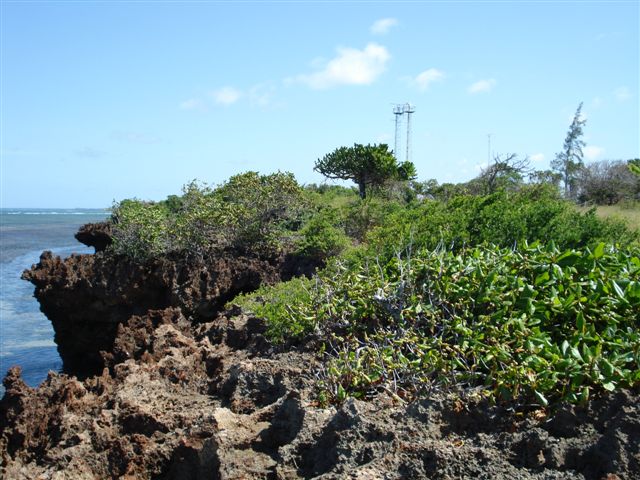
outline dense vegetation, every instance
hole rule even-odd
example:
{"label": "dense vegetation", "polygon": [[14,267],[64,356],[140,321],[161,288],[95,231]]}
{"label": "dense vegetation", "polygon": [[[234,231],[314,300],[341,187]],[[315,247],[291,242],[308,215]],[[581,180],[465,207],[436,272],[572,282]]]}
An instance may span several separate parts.
{"label": "dense vegetation", "polygon": [[194,181],[184,187],[182,197],[172,196],[165,201],[157,203],[135,200],[125,200],[113,206],[111,221],[114,225],[114,252],[140,259],[145,259],[170,252],[184,252],[195,255],[207,255],[213,251],[231,249],[243,252],[264,255],[274,254],[291,242],[291,233],[299,229],[304,216],[309,214],[302,189],[290,173],[260,175],[254,171],[230,177],[227,182],[215,188]]}
{"label": "dense vegetation", "polygon": [[321,376],[324,399],[341,401],[347,395],[366,396],[382,389],[404,397],[430,387],[484,385],[488,394],[498,398],[546,405],[551,400],[565,399],[574,402],[587,400],[592,389],[608,390],[640,383],[640,248],[634,247],[619,249],[600,243],[593,248],[562,250],[536,243],[513,249],[490,246],[467,247],[455,252],[445,248],[416,250],[410,255],[399,255],[383,265],[375,258],[336,262],[313,280],[297,280],[261,291],[258,297],[250,296],[242,303],[270,320],[270,337],[280,341],[319,332],[327,341],[327,364]]}
{"label": "dense vegetation", "polygon": [[311,278],[298,278],[236,298],[234,302],[266,320],[268,339],[283,346],[312,340],[323,347],[324,363],[318,375],[319,398],[326,402],[343,401],[347,396],[368,397],[382,390],[402,398],[435,388],[473,388],[494,399],[511,401],[516,405],[543,405],[560,400],[585,402],[591,393],[640,384],[640,233],[618,220],[600,219],[593,208],[582,211],[562,198],[554,182],[526,182],[513,156],[502,159],[469,184],[452,186],[404,181],[394,174],[380,184],[370,184],[364,199],[361,190],[334,186],[300,186],[290,173],[263,175],[253,172],[237,175],[216,188],[191,182],[181,194],[157,203],[128,199],[113,206],[114,252],[143,260],[168,253],[203,256],[236,252],[268,258],[291,252],[327,266]]}

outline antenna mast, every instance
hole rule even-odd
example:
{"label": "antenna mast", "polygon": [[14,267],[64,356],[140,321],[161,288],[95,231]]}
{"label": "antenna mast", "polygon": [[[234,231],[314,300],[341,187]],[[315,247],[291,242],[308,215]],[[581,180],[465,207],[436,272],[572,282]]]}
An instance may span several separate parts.
{"label": "antenna mast", "polygon": [[409,162],[410,160],[411,132],[411,114],[415,112],[415,107],[409,103],[406,103],[403,107],[403,112],[407,114],[407,123],[406,146],[406,161]]}
{"label": "antenna mast", "polygon": [[397,161],[398,160],[398,156],[399,140],[400,132],[399,128],[402,114],[404,114],[404,110],[402,105],[394,105],[393,112],[395,116],[395,132],[394,151],[394,155]]}

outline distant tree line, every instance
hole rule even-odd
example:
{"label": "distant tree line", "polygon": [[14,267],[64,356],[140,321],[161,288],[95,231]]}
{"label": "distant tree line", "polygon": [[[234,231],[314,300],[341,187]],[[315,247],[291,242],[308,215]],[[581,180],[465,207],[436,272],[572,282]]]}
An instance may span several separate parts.
{"label": "distant tree line", "polygon": [[446,183],[440,184],[434,179],[423,182],[413,182],[413,188],[417,194],[433,198],[446,200],[460,194],[475,195],[489,195],[501,190],[512,191],[518,190],[526,184],[545,185],[555,190],[566,199],[583,204],[612,205],[622,201],[640,201],[640,159],[626,160],[606,160],[585,164],[583,158],[583,148],[586,144],[582,139],[586,119],[582,116],[582,102],[575,113],[564,142],[562,150],[552,159],[550,170],[534,170],[528,158],[521,158],[515,153],[495,156],[491,164],[481,170],[480,175],[468,182],[457,184]]}

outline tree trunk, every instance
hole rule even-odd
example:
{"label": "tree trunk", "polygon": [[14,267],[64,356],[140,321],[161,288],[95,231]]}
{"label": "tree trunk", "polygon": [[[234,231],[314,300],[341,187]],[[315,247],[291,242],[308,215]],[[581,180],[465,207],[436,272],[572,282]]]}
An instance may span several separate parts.
{"label": "tree trunk", "polygon": [[364,199],[366,195],[366,185],[364,181],[362,181],[358,183],[359,189],[359,194],[361,199]]}

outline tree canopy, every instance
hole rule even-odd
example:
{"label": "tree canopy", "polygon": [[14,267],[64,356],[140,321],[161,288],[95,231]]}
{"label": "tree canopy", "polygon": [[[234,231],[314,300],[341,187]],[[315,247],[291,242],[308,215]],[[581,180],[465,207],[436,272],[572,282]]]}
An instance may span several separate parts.
{"label": "tree canopy", "polygon": [[586,119],[581,115],[582,103],[580,103],[576,111],[564,142],[563,149],[560,153],[557,153],[555,158],[551,163],[551,167],[561,175],[564,186],[564,193],[567,198],[575,196],[575,182],[580,170],[583,165],[583,153],[582,148],[586,145],[582,139],[583,131],[583,127],[586,123]]}
{"label": "tree canopy", "polygon": [[523,183],[524,176],[531,172],[529,158],[519,159],[516,153],[505,155],[498,155],[494,157],[493,163],[482,169],[481,174],[469,183],[472,191],[477,190],[477,193],[488,195],[493,193],[500,189],[510,189],[515,188]]}
{"label": "tree canopy", "polygon": [[412,162],[398,162],[386,144],[370,145],[354,144],[354,147],[340,147],[316,161],[314,170],[331,179],[353,180],[358,186],[360,197],[365,198],[368,187],[380,186],[391,180],[410,180],[416,177],[416,169]]}

